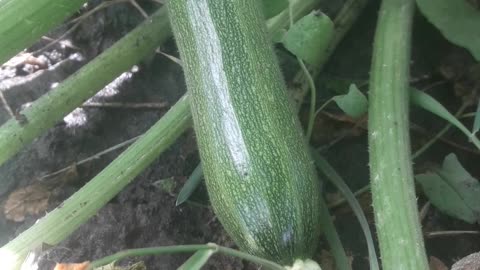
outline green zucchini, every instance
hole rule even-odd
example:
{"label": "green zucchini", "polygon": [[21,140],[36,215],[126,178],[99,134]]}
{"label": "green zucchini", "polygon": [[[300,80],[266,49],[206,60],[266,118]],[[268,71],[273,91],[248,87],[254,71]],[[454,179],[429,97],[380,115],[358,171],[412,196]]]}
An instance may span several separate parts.
{"label": "green zucchini", "polygon": [[192,115],[209,196],[214,210],[225,229],[242,250],[281,263],[290,264],[297,258],[303,259],[313,256],[320,232],[319,224],[320,206],[320,185],[299,122],[287,97],[286,87],[267,33],[261,7],[258,0],[170,0],[168,4],[169,16],[182,61],[191,102]]}

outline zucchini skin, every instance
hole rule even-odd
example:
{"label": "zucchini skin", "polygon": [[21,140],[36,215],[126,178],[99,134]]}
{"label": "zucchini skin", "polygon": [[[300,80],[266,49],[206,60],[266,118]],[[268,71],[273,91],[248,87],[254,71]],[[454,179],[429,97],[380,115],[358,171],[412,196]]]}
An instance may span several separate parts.
{"label": "zucchini skin", "polygon": [[267,33],[261,7],[257,0],[170,0],[168,4],[169,16],[183,64],[197,140],[209,195],[214,211],[228,233],[243,251],[281,263],[291,264],[296,258],[310,258],[316,248],[320,231],[319,225],[321,188],[298,120],[288,99],[285,84]]}

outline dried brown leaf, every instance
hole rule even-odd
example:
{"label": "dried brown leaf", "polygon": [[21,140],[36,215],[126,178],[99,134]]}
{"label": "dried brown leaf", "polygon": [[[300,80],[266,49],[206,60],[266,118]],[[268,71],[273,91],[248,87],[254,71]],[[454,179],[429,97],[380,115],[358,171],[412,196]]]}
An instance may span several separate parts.
{"label": "dried brown leaf", "polygon": [[55,270],[85,270],[89,267],[90,263],[91,262],[85,261],[87,262],[79,263],[57,263],[54,269]]}
{"label": "dried brown leaf", "polygon": [[43,212],[47,209],[48,205],[49,198],[51,193],[44,185],[38,184],[34,184],[29,186],[22,188],[16,190],[10,194],[4,206],[4,213],[6,218],[13,221],[18,222],[22,222],[27,215],[37,215]]}

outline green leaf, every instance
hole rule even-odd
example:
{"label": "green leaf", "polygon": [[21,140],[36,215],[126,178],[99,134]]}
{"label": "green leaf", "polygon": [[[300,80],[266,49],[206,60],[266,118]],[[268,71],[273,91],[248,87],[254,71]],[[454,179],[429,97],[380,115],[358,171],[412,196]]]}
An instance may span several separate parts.
{"label": "green leaf", "polygon": [[480,182],[469,174],[462,166],[454,154],[449,154],[444,160],[442,168],[434,170],[434,172],[416,175],[416,178],[422,187],[425,193],[435,207],[446,214],[471,223],[480,221]]}
{"label": "green leaf", "polygon": [[183,203],[188,200],[191,195],[195,190],[201,182],[203,174],[201,163],[197,165],[197,166],[192,173],[185,183],[178,195],[176,202],[176,206],[177,206]]}
{"label": "green leaf", "polygon": [[473,127],[472,132],[473,135],[475,136],[475,135],[480,129],[480,99],[477,106],[477,109],[475,115]]}
{"label": "green leaf", "polygon": [[480,141],[453,115],[431,96],[421,91],[412,88],[411,91],[410,100],[416,105],[442,118],[450,123],[455,126],[467,136],[478,149],[480,149]]}
{"label": "green leaf", "polygon": [[288,0],[262,0],[262,4],[263,12],[266,20],[267,19],[272,18],[288,7]]}
{"label": "green leaf", "polygon": [[480,20],[480,11],[476,10],[471,4],[464,0],[417,0],[417,5],[426,18],[441,31],[444,36],[450,41],[455,44],[463,47],[469,50],[476,59],[480,61],[480,36],[479,32]]}
{"label": "green leaf", "polygon": [[330,18],[323,13],[314,11],[297,21],[288,31],[284,37],[283,42],[285,48],[295,55],[309,64],[315,66],[319,64],[319,61],[324,52],[329,46],[334,34],[334,25]]}
{"label": "green leaf", "polygon": [[368,102],[366,96],[359,90],[355,84],[351,84],[349,88],[348,94],[335,96],[333,99],[342,110],[348,115],[353,118],[358,118],[364,115],[367,111],[368,106]]}
{"label": "green leaf", "polygon": [[198,270],[202,268],[207,262],[212,255],[216,253],[216,249],[203,249],[205,250],[200,250],[195,253],[184,263],[176,270]]}

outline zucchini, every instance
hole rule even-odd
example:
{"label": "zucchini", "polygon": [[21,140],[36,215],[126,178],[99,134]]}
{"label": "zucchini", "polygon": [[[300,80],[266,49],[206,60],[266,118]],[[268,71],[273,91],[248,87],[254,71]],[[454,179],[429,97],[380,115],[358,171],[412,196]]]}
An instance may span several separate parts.
{"label": "zucchini", "polygon": [[297,258],[304,259],[312,256],[319,238],[320,193],[321,189],[300,124],[287,97],[286,87],[267,33],[261,7],[257,0],[170,0],[168,4],[169,16],[183,64],[187,86],[191,100],[191,108],[196,136],[211,204],[222,225],[240,248],[248,253],[286,264],[291,264]]}

